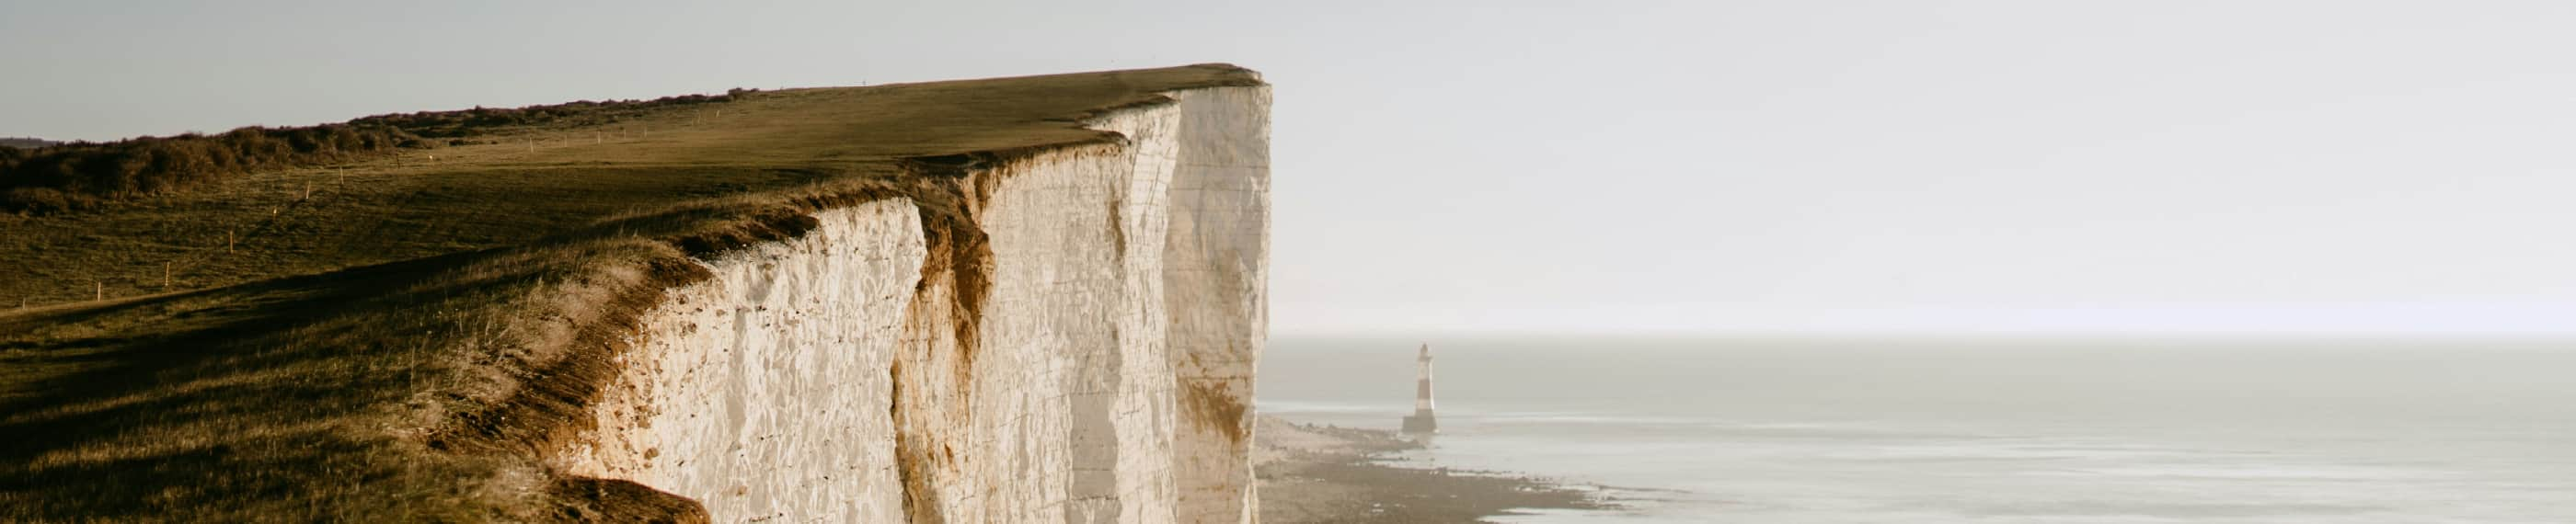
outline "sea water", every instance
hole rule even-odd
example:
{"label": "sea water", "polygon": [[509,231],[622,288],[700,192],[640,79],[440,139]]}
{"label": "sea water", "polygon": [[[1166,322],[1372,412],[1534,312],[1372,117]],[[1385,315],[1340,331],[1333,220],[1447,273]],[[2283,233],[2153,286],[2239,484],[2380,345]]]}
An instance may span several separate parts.
{"label": "sea water", "polygon": [[[1601,495],[1625,506],[1611,511],[1537,511],[1495,519],[1500,522],[2001,523],[2576,523],[2576,344],[2516,343],[2015,341],[1788,341],[1516,337],[1433,340],[1441,430],[1427,450],[1400,457],[1399,465],[1507,471],[1602,487]],[[1280,338],[1262,356],[1257,409],[1298,422],[1392,429],[1411,411],[1419,339]]]}

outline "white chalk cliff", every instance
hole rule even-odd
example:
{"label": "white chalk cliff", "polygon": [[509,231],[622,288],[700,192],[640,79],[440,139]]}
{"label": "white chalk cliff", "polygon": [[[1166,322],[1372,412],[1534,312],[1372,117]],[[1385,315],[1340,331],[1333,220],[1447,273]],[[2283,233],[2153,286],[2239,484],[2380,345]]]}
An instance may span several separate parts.
{"label": "white chalk cliff", "polygon": [[1245,85],[1168,92],[1168,102],[1108,110],[1086,124],[1124,139],[1008,154],[962,168],[961,197],[983,239],[978,244],[950,237],[912,201],[892,198],[815,214],[821,225],[796,238],[730,251],[706,262],[716,278],[674,289],[645,319],[617,378],[595,405],[596,429],[555,461],[569,473],[629,480],[700,501],[718,522],[1253,522],[1257,511],[1249,455],[1254,365],[1265,338],[1268,207],[1268,89]]}

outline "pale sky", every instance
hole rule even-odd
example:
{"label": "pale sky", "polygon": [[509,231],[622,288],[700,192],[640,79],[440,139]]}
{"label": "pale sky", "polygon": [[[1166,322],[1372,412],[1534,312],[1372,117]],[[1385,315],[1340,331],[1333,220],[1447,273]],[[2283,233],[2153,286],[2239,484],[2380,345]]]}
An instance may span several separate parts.
{"label": "pale sky", "polygon": [[2576,1],[2137,1],[1279,2],[621,2],[96,1],[6,0],[0,21],[0,136],[100,139],[268,124],[308,124],[386,112],[651,97],[738,87],[832,86],[1222,62],[1262,69],[1275,86],[1273,328],[1278,334],[1467,332],[2576,334],[2576,204]]}

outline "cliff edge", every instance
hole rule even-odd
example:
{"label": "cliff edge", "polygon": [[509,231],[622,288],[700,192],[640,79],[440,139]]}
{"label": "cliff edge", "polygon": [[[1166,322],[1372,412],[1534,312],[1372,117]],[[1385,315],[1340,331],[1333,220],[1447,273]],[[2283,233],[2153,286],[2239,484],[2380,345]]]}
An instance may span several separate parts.
{"label": "cliff edge", "polygon": [[0,291],[43,300],[0,315],[0,510],[6,520],[169,519],[264,520],[436,520],[1254,522],[1258,513],[1250,462],[1252,372],[1266,332],[1268,89],[1255,73],[1230,65],[759,93],[717,105],[655,111],[611,123],[514,129],[424,153],[338,166],[267,171],[194,193],[158,196],[83,215],[0,217],[1,249],[28,259]]}

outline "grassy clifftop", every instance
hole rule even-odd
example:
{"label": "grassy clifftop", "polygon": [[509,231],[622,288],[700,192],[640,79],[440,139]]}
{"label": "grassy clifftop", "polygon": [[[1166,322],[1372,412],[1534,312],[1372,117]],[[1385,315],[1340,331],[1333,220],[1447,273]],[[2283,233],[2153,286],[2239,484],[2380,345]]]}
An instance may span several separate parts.
{"label": "grassy clifftop", "polygon": [[556,476],[538,460],[606,368],[623,334],[668,286],[702,277],[686,257],[803,232],[809,211],[897,195],[919,201],[935,238],[975,236],[953,168],[981,157],[1113,138],[1078,126],[1083,118],[1111,108],[1157,102],[1159,91],[1260,83],[1256,74],[1229,65],[1204,66],[966,81],[762,92],[722,104],[661,108],[605,125],[542,124],[494,129],[460,145],[342,164],[250,172],[190,190],[113,203],[99,210],[43,216],[0,216],[0,324],[0,476],[0,520],[175,517],[262,520],[373,519],[565,519],[684,510],[667,497],[630,485]]}

